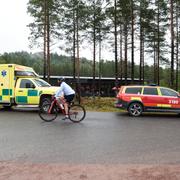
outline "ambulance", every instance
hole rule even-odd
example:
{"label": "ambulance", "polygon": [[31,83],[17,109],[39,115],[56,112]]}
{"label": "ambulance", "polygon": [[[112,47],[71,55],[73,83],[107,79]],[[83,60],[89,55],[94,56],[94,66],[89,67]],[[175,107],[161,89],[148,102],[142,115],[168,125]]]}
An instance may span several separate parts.
{"label": "ambulance", "polygon": [[34,70],[30,67],[14,64],[0,64],[0,105],[5,106],[3,107],[9,108],[15,105],[37,105],[42,106],[42,104],[46,102],[50,102],[52,94],[53,96],[59,87],[54,87],[49,84],[38,76]]}

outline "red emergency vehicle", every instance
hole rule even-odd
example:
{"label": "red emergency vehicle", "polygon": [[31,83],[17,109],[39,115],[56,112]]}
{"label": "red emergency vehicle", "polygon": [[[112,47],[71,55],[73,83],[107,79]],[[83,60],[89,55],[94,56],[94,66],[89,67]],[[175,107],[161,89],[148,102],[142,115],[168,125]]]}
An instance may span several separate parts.
{"label": "red emergency vehicle", "polygon": [[121,108],[127,110],[130,115],[133,116],[139,116],[144,112],[154,112],[171,112],[180,113],[180,97],[179,93],[169,88],[157,86],[121,86],[117,95],[117,100],[115,104],[116,108]]}

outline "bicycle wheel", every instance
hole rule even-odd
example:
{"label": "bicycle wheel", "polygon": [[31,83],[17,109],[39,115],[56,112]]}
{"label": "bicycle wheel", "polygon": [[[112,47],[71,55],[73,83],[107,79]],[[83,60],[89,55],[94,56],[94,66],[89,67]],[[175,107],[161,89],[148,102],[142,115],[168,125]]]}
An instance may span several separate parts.
{"label": "bicycle wheel", "polygon": [[78,104],[76,104],[72,105],[69,109],[69,118],[71,121],[76,123],[81,121],[85,118],[86,114],[86,112],[83,106],[82,106]]}
{"label": "bicycle wheel", "polygon": [[56,108],[54,105],[50,113],[48,112],[50,107],[51,107],[51,103],[49,103],[42,105],[42,106],[39,111],[39,115],[41,119],[47,122],[50,122],[56,119],[58,113]]}

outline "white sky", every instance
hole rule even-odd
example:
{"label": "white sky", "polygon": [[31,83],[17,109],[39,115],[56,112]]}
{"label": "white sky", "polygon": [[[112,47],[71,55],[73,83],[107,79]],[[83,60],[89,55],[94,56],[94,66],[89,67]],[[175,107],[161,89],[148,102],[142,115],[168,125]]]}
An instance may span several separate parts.
{"label": "white sky", "polygon": [[[29,29],[27,26],[31,21],[32,23],[32,17],[30,17],[27,13],[27,6],[28,0],[0,0],[0,54],[2,54],[5,52],[26,51],[31,53],[32,49],[29,48],[29,44],[28,37],[30,33]],[[92,54],[93,44],[92,47],[89,46],[84,49],[82,46],[81,49],[80,56],[87,57],[85,58],[92,59]],[[102,58],[111,60],[115,58],[113,53],[108,53],[106,49],[102,54]],[[37,52],[42,50],[41,49],[34,48],[33,52]],[[58,54],[62,54],[61,50],[58,49]]]}
{"label": "white sky", "polygon": [[23,51],[21,50],[28,51],[29,53],[30,50],[28,46],[29,45],[28,38],[29,33],[29,29],[27,25],[30,21],[30,17],[28,17],[27,13],[27,9],[26,7],[28,0],[0,0],[0,53],[8,52]]}

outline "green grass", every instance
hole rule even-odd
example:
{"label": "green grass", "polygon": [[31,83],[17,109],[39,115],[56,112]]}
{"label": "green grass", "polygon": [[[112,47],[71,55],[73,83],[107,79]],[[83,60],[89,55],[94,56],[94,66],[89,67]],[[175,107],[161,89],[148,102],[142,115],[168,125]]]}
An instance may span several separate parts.
{"label": "green grass", "polygon": [[97,97],[93,98],[91,97],[89,98],[83,98],[81,99],[81,103],[85,108],[86,110],[91,111],[109,112],[118,112],[122,110],[119,109],[114,107],[114,105],[116,98],[103,97],[99,98],[101,97]]}

